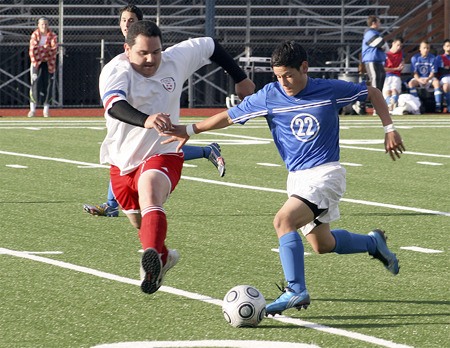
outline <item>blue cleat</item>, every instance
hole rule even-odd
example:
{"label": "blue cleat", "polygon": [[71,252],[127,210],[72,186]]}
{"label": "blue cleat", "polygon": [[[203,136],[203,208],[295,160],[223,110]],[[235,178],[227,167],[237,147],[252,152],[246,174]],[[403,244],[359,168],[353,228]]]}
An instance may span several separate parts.
{"label": "blue cleat", "polygon": [[212,143],[207,146],[208,147],[212,150],[211,151],[208,160],[216,167],[219,173],[219,176],[222,177],[225,175],[225,161],[221,154],[221,149],[218,143]]}
{"label": "blue cleat", "polygon": [[94,216],[116,217],[120,216],[119,215],[119,208],[117,207],[112,207],[107,204],[108,203],[102,203],[104,204],[94,205],[84,204],[83,207],[84,211]]}
{"label": "blue cleat", "polygon": [[387,238],[383,230],[376,229],[368,233],[368,235],[375,239],[376,243],[376,252],[372,256],[382,262],[387,270],[389,270],[392,274],[397,275],[399,272],[399,264],[396,255],[389,250],[386,242]]}
{"label": "blue cleat", "polygon": [[295,308],[299,310],[302,308],[306,309],[310,304],[310,297],[307,289],[299,293],[295,293],[290,287],[286,287],[281,295],[275,301],[271,303],[266,306],[266,316],[270,315],[275,316],[276,313],[281,315],[284,310],[291,308]]}

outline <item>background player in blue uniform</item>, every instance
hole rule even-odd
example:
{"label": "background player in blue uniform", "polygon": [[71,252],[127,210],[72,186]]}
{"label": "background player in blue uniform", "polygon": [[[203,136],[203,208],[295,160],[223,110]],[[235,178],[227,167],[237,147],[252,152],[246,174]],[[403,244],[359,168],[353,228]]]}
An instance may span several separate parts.
{"label": "background player in blue uniform", "polygon": [[277,148],[289,172],[287,183],[288,199],[274,217],[274,226],[279,239],[279,248],[281,264],[288,284],[278,299],[267,306],[267,313],[273,315],[280,313],[289,308],[306,308],[310,303],[310,297],[306,287],[304,268],[304,249],[301,238],[297,231],[300,228],[316,253],[334,252],[339,254],[368,253],[382,262],[391,273],[396,274],[400,271],[397,258],[387,247],[384,232],[378,229],[365,234],[352,233],[342,229],[330,231],[330,222],[337,220],[339,216],[338,203],[345,190],[345,169],[339,164],[339,109],[348,104],[357,101],[370,100],[376,108],[385,130],[385,148],[394,161],[405,150],[400,136],[393,126],[386,102],[379,90],[364,83],[359,84],[338,80],[315,79],[307,77],[308,65],[306,52],[297,42],[289,41],[278,46],[272,54],[271,63],[277,82],[270,83],[254,94],[245,98],[241,103],[234,107],[196,124],[185,126],[175,125],[166,135],[173,135],[166,142],[181,140],[180,147],[194,134],[214,129],[224,128],[234,123],[244,123],[253,118],[262,117],[266,118]]}
{"label": "background player in blue uniform", "polygon": [[442,92],[440,89],[440,83],[435,74],[437,73],[438,69],[437,63],[435,55],[430,53],[430,44],[425,41],[421,41],[419,48],[420,52],[414,55],[411,59],[411,69],[414,76],[408,83],[410,89],[410,93],[418,98],[417,87],[426,88],[433,87],[436,107],[436,112],[442,112]]}

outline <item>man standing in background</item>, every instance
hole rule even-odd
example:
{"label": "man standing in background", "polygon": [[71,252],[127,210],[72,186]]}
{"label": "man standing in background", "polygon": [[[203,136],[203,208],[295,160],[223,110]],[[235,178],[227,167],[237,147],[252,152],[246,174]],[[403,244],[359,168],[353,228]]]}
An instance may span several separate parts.
{"label": "man standing in background", "polygon": [[[379,31],[381,23],[380,19],[376,16],[370,15],[367,20],[367,24],[369,28],[365,31],[362,42],[362,61],[365,67],[371,86],[376,88],[382,91],[386,74],[384,67],[386,56],[385,52],[389,50],[387,43],[384,40]],[[365,105],[360,105],[361,109],[365,109]],[[375,108],[373,113],[376,114]]]}

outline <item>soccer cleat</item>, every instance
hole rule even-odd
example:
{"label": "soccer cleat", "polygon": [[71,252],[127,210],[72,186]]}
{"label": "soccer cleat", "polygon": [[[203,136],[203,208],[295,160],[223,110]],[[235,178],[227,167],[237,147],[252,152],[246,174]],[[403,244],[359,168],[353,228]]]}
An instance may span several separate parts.
{"label": "soccer cleat", "polygon": [[372,256],[376,259],[380,260],[384,264],[385,268],[395,275],[399,274],[399,264],[396,255],[389,250],[386,242],[387,238],[383,230],[376,229],[368,233],[368,235],[375,239],[376,243],[376,252]]}
{"label": "soccer cleat", "polygon": [[219,176],[222,177],[225,175],[225,163],[224,159],[221,155],[221,149],[218,143],[212,143],[207,146],[208,147],[212,150],[211,151],[208,160],[216,167],[219,173]]}
{"label": "soccer cleat", "polygon": [[83,204],[83,209],[88,213],[95,216],[116,217],[120,216],[119,215],[119,208],[117,207],[112,207],[107,204],[108,203],[102,203],[104,204],[96,205]]}
{"label": "soccer cleat", "polygon": [[173,249],[169,249],[167,258],[166,262],[162,268],[160,279],[158,284],[158,288],[162,285],[167,271],[174,267],[178,262],[180,257],[180,255],[177,250]]}
{"label": "soccer cleat", "polygon": [[270,315],[275,316],[275,314],[281,315],[284,310],[291,308],[295,308],[299,310],[304,307],[305,311],[310,304],[310,297],[308,292],[306,289],[299,293],[295,293],[290,287],[286,287],[281,295],[275,301],[271,303],[266,306],[266,316]]}
{"label": "soccer cleat", "polygon": [[159,289],[162,272],[163,268],[161,258],[159,253],[153,248],[147,248],[144,252],[141,261],[141,266],[140,270],[141,278],[141,289],[144,293],[151,294],[155,292]]}

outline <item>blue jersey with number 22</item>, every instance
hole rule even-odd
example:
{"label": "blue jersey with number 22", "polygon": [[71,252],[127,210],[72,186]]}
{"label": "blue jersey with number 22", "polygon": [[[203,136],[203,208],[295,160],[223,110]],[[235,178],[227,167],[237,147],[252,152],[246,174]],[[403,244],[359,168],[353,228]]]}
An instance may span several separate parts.
{"label": "blue jersey with number 22", "polygon": [[279,152],[289,171],[294,171],[312,168],[330,162],[339,161],[339,109],[348,104],[358,100],[363,101],[367,99],[368,93],[365,82],[358,84],[340,80],[308,78],[307,86],[295,96],[287,96],[279,82],[269,83],[256,93],[246,98],[238,105],[228,110],[229,115],[233,122],[243,124],[249,120],[258,117],[266,118],[275,143]]}

